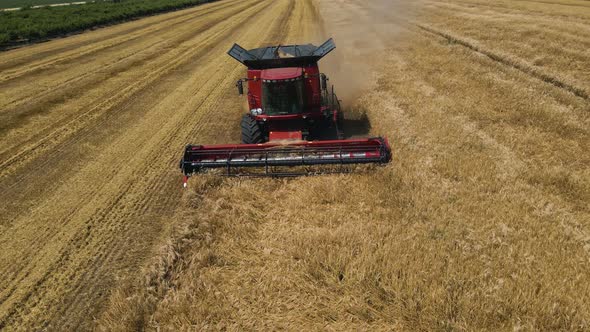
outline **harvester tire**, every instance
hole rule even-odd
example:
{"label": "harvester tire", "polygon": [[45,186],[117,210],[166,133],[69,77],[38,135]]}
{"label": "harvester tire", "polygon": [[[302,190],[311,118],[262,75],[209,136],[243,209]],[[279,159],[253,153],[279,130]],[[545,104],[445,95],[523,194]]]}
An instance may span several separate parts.
{"label": "harvester tire", "polygon": [[248,115],[244,115],[241,122],[242,138],[242,142],[245,144],[254,144],[263,143],[264,139],[262,131],[257,121]]}

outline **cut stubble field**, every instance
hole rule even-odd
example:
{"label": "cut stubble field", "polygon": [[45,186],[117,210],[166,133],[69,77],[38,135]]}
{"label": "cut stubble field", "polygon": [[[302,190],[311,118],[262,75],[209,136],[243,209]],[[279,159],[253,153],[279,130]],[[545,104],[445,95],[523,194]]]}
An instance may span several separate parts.
{"label": "cut stubble field", "polygon": [[[197,329],[427,330],[590,329],[590,99],[590,3],[583,1],[504,1],[462,0],[406,2],[343,0],[307,1],[227,0],[153,17],[0,54],[0,273],[0,329]],[[207,175],[191,178],[188,190],[181,190],[177,160],[184,144],[238,142],[242,101],[232,85],[245,69],[224,54],[235,41],[249,48],[267,44],[316,42],[334,36],[338,49],[321,63],[354,114],[367,114],[371,135],[389,136],[395,157],[391,164],[348,174],[286,179],[235,179]]]}

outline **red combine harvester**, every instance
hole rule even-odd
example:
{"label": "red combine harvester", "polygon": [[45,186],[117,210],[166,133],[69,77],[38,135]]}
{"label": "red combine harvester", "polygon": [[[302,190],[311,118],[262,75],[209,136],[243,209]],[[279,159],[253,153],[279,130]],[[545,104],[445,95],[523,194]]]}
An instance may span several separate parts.
{"label": "red combine harvester", "polygon": [[344,140],[341,129],[343,117],[338,99],[334,93],[334,88],[328,89],[326,75],[319,72],[318,61],[335,48],[334,40],[330,39],[318,47],[311,44],[267,47],[254,49],[248,51],[236,44],[227,53],[248,68],[247,77],[238,81],[237,86],[240,96],[244,93],[244,81],[248,84],[247,98],[250,111],[243,116],[241,123],[242,137],[242,144],[218,145],[187,145],[180,166],[184,176],[184,185],[189,176],[213,168],[224,168],[227,175],[245,175],[237,170],[248,167],[257,167],[262,172],[246,174],[262,176],[292,176],[323,172],[285,172],[277,169],[296,166],[365,164],[370,163],[385,164],[391,160],[391,152],[387,139],[382,137]]}

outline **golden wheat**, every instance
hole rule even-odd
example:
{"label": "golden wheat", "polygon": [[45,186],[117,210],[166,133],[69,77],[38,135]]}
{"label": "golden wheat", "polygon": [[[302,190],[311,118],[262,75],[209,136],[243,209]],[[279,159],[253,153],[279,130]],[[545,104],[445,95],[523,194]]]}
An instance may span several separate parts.
{"label": "golden wheat", "polygon": [[[188,194],[196,203],[183,212],[189,225],[215,228],[211,245],[187,247],[180,253],[182,270],[171,279],[174,286],[162,297],[149,320],[151,328],[231,330],[256,329],[370,330],[497,329],[583,330],[590,327],[590,271],[587,264],[590,253],[590,180],[588,76],[589,56],[578,42],[586,36],[554,32],[566,29],[570,9],[553,14],[545,8],[554,5],[537,2],[533,11],[521,3],[503,2],[490,9],[482,2],[449,2],[445,4],[429,3],[416,20],[401,20],[401,35],[374,57],[375,83],[356,102],[355,108],[369,115],[372,133],[386,135],[393,141],[394,157],[393,165],[368,173],[283,180],[223,180],[212,185],[210,178],[193,179],[196,189]],[[517,13],[539,39],[554,38],[554,43],[577,51],[577,65],[559,58],[558,48],[538,44],[535,39],[523,39],[510,20],[499,18]],[[573,15],[581,26],[588,27],[587,13],[578,7]],[[473,22],[457,19],[484,11]],[[536,16],[539,9],[545,16],[541,22]],[[546,61],[542,69],[534,58]]]}
{"label": "golden wheat", "polygon": [[[41,330],[354,330],[590,330],[590,53],[590,4],[580,0],[483,1],[461,0],[407,2],[346,0],[225,1],[145,19],[0,54],[0,166],[0,277],[0,328]],[[347,104],[353,134],[384,135],[391,140],[395,160],[387,167],[362,167],[356,173],[287,179],[234,179],[207,175],[190,178],[189,189],[181,192],[177,161],[183,144],[238,142],[242,101],[231,85],[245,70],[223,53],[235,41],[252,48],[263,44],[316,42],[333,35],[339,48],[321,63]]]}

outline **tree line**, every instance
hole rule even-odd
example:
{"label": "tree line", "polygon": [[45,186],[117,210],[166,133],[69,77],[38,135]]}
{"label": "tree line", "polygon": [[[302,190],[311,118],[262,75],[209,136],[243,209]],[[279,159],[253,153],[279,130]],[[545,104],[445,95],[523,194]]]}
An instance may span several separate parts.
{"label": "tree line", "polygon": [[213,0],[117,0],[115,1],[101,1],[79,5],[56,7],[46,7],[34,9],[27,7],[17,11],[0,12],[0,46],[7,46],[64,35],[102,25],[111,24],[153,14],[192,6]]}

